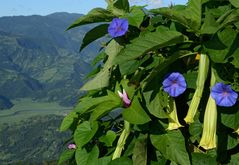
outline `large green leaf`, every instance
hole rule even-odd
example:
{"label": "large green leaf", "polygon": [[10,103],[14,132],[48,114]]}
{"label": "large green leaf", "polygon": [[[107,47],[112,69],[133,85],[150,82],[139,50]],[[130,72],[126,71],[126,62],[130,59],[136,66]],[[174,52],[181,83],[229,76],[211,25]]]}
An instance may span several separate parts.
{"label": "large green leaf", "polygon": [[238,109],[239,107],[238,105],[230,108],[226,108],[220,109],[221,113],[220,112],[221,116],[221,120],[222,124],[224,124],[226,126],[235,130],[239,128],[239,113]]}
{"label": "large green leaf", "polygon": [[84,122],[78,126],[74,133],[74,140],[78,148],[80,148],[90,141],[93,137],[98,129],[98,123],[96,122],[91,123],[88,121],[86,121]]}
{"label": "large green leaf", "polygon": [[65,131],[71,127],[71,126],[74,121],[78,116],[76,113],[76,112],[73,111],[69,113],[63,120],[60,127],[60,131]]}
{"label": "large green leaf", "polygon": [[112,67],[113,63],[113,61],[119,52],[121,51],[122,47],[121,45],[114,40],[110,40],[112,41],[107,45],[105,52],[108,56],[108,58],[105,64],[103,69],[92,79],[85,84],[81,89],[82,90],[93,90],[103,88],[108,86],[109,84],[109,80],[111,75],[111,71],[110,68]]}
{"label": "large green leaf", "polygon": [[[218,32],[212,39],[204,44],[205,49],[210,57],[211,60],[217,63],[225,63],[229,57],[238,56],[239,49],[237,45],[238,45],[239,39],[237,36],[238,34],[237,32],[230,28],[227,28],[222,31]],[[236,60],[238,59],[233,58]]]}
{"label": "large green leaf", "polygon": [[145,138],[138,140],[135,144],[133,151],[133,155],[132,157],[133,163],[133,165],[147,165],[147,139]]}
{"label": "large green leaf", "polygon": [[79,100],[81,101],[78,103],[74,109],[75,112],[82,114],[86,112],[91,108],[103,102],[105,102],[111,100],[108,96],[103,96],[94,98],[90,97],[85,97]]}
{"label": "large green leaf", "polygon": [[109,165],[109,164],[111,161],[111,156],[103,156],[105,157],[100,157],[102,158],[98,159],[98,165]]}
{"label": "large green leaf", "polygon": [[58,161],[58,165],[64,164],[67,160],[69,160],[73,158],[75,153],[75,150],[67,150],[63,152],[60,156],[60,157]]}
{"label": "large green leaf", "polygon": [[132,102],[129,108],[124,109],[123,114],[123,118],[127,121],[133,124],[144,124],[150,121],[151,120],[145,111],[142,107],[137,97],[135,97]]}
{"label": "large green leaf", "polygon": [[107,24],[101,24],[97,26],[92,29],[86,33],[83,39],[80,49],[80,51],[83,49],[92,42],[102,37],[109,32],[107,30],[109,25]]}
{"label": "large green leaf", "polygon": [[229,0],[232,5],[237,8],[239,8],[239,1],[237,0]]}
{"label": "large green leaf", "polygon": [[166,112],[165,111],[168,107],[168,102],[169,102],[168,98],[169,98],[168,94],[165,94],[167,93],[160,90],[157,94],[153,94],[155,93],[152,91],[148,91],[144,93],[144,96],[146,101],[146,105],[150,113],[155,116],[159,118],[168,118],[168,116]]}
{"label": "large green leaf", "polygon": [[201,25],[202,4],[202,1],[200,0],[189,0],[188,5],[187,7],[177,6],[173,6],[170,8],[162,8],[151,10],[154,13],[162,15],[172,20],[177,22],[190,29],[196,32],[197,32]]}
{"label": "large green leaf", "polygon": [[150,135],[150,138],[153,145],[156,149],[160,151],[165,158],[176,162],[176,163],[184,165],[190,165],[190,163],[189,156],[185,147],[185,141],[183,136],[179,130],[173,130],[175,131],[171,131],[165,134],[157,135]]}
{"label": "large green leaf", "polygon": [[114,59],[114,64],[118,64],[123,63],[129,60],[133,60],[144,55],[148,52],[154,50],[164,47],[184,42],[184,38],[182,34],[178,32],[174,31],[164,30],[158,30],[160,31],[153,32],[149,32],[133,40],[131,44],[127,45],[126,46],[119,54],[115,60]]}
{"label": "large green leaf", "polygon": [[88,152],[84,149],[78,148],[76,151],[75,157],[76,159],[77,165],[97,165],[98,163],[99,150],[97,146],[93,146],[95,147],[90,151],[92,152],[86,153]]}
{"label": "large green leaf", "polygon": [[67,28],[67,30],[83,25],[92,23],[101,22],[108,22],[112,20],[115,16],[110,12],[109,11],[102,8],[96,8],[92,9],[87,15],[82,16],[71,25]]}
{"label": "large green leaf", "polygon": [[144,19],[145,15],[144,10],[143,12],[143,7],[133,6],[130,11],[131,12],[124,17],[127,18],[130,25],[135,26],[139,28]]}
{"label": "large green leaf", "polygon": [[196,30],[200,28],[201,24],[202,14],[202,0],[189,0],[188,5],[188,9],[186,9],[185,14],[185,15],[190,21],[190,26],[191,28]]}
{"label": "large green leaf", "polygon": [[94,121],[98,119],[108,113],[112,110],[120,106],[121,105],[121,101],[120,98],[118,102],[116,102],[112,101],[112,100],[104,102],[98,105],[92,109],[93,113],[92,111],[90,118],[90,121]]}
{"label": "large green leaf", "polygon": [[107,9],[112,12],[115,16],[119,17],[123,15],[124,15],[129,12],[129,4],[128,0],[116,0],[114,1],[110,0],[106,0],[108,4],[108,5]]}
{"label": "large green leaf", "polygon": [[216,33],[219,29],[219,23],[217,23],[214,17],[210,12],[206,12],[205,15],[205,19],[203,24],[201,28],[201,34],[212,34]]}
{"label": "large green leaf", "polygon": [[200,153],[192,153],[192,165],[216,165],[218,164],[216,158],[217,157],[210,157],[209,155]]}
{"label": "large green leaf", "polygon": [[106,135],[105,135],[101,137],[100,137],[99,141],[105,143],[105,144],[107,147],[111,147],[112,145],[112,144],[116,138],[116,133],[114,131],[108,130],[110,131],[107,131]]}

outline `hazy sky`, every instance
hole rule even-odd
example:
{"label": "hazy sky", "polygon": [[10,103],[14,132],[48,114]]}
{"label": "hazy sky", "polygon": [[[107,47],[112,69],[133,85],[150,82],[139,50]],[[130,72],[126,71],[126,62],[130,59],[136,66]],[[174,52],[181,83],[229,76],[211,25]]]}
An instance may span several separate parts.
{"label": "hazy sky", "polygon": [[[80,13],[84,14],[86,13],[91,9],[95,7],[106,7],[106,2],[103,0],[0,0],[0,17],[3,16],[24,15],[31,15],[36,14],[41,15],[45,15],[56,12],[61,12]],[[149,7],[158,6],[168,6],[168,5],[171,1],[175,4],[184,4],[188,1],[186,0],[131,0],[131,3],[141,5],[143,5],[148,2],[150,4]]]}

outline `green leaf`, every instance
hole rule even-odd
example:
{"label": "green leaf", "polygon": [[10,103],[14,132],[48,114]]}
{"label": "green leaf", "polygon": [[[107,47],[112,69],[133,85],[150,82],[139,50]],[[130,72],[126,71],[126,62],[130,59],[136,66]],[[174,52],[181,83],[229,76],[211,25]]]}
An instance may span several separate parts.
{"label": "green leaf", "polygon": [[203,24],[201,28],[201,34],[212,34],[216,33],[219,29],[219,23],[217,23],[214,17],[210,12],[206,12],[205,17],[205,19]]}
{"label": "green leaf", "polygon": [[128,0],[117,0],[113,1],[111,0],[107,0],[108,5],[107,9],[112,12],[115,16],[119,17],[123,15],[124,15],[129,12],[129,4]]}
{"label": "green leaf", "polygon": [[138,68],[141,64],[141,61],[135,60],[130,60],[132,61],[127,61],[123,63],[122,62],[119,66],[121,74],[122,75],[128,75],[134,73]]}
{"label": "green leaf", "polygon": [[103,157],[99,159],[98,160],[98,165],[108,165],[111,161],[111,156],[109,156],[105,157],[107,156]]}
{"label": "green leaf", "polygon": [[134,26],[139,28],[144,19],[145,15],[144,10],[143,12],[143,7],[137,6],[133,6],[130,11],[131,12],[124,17],[127,18],[130,25]]}
{"label": "green leaf", "polygon": [[148,52],[154,50],[164,47],[177,44],[177,43],[181,43],[184,42],[184,38],[182,34],[178,32],[174,31],[170,31],[162,30],[161,31],[151,32],[146,33],[146,34],[141,36],[137,38],[132,41],[132,44],[126,45],[126,46],[119,54],[115,59],[114,64],[118,64],[123,63],[130,60],[133,60],[139,57],[144,55]]}
{"label": "green leaf", "polygon": [[200,0],[189,0],[188,5],[187,7],[180,5],[173,6],[169,8],[162,8],[150,10],[154,13],[162,15],[170,19],[179,23],[187,28],[197,32],[201,25],[202,1]]}
{"label": "green leaf", "polygon": [[92,79],[85,84],[81,89],[82,90],[87,90],[85,91],[92,90],[103,88],[108,86],[109,85],[109,81],[111,74],[110,68],[112,67],[114,58],[115,58],[120,51],[121,51],[122,47],[122,46],[118,44],[115,40],[112,40],[107,46],[105,52],[108,56],[108,58],[105,64],[103,69]]}
{"label": "green leaf", "polygon": [[68,160],[72,159],[74,157],[75,151],[76,150],[67,150],[63,152],[60,156],[59,160],[58,161],[58,165],[64,164],[64,162],[66,162]]}
{"label": "green leaf", "polygon": [[198,142],[200,142],[202,132],[203,128],[201,123],[200,122],[198,118],[198,116],[194,118],[197,119],[192,123],[189,125],[189,131],[191,135],[191,136],[190,138],[193,143],[197,141]]}
{"label": "green leaf", "polygon": [[127,121],[133,124],[144,124],[150,121],[151,120],[145,111],[142,107],[137,97],[135,97],[132,102],[129,108],[124,109],[124,110],[122,114],[123,114],[123,118]]}
{"label": "green leaf", "polygon": [[143,139],[141,139],[136,142],[134,147],[132,159],[133,161],[133,165],[147,165],[147,139],[145,138]]}
{"label": "green leaf", "polygon": [[73,111],[69,113],[63,120],[60,127],[60,131],[65,131],[70,128],[72,124],[74,121],[78,116],[76,112]]}
{"label": "green leaf", "polygon": [[112,145],[112,144],[116,138],[116,133],[114,131],[108,130],[110,131],[107,131],[106,135],[105,135],[101,137],[100,137],[99,141],[105,143],[105,144],[107,147],[111,147]]}
{"label": "green leaf", "polygon": [[209,155],[200,153],[192,153],[192,165],[216,165],[218,164],[216,158],[214,157],[210,157]]}
{"label": "green leaf", "polygon": [[165,134],[157,135],[150,135],[150,138],[153,145],[156,149],[160,151],[165,158],[176,162],[176,163],[184,165],[189,165],[190,163],[189,157],[185,147],[185,141],[183,136],[179,130],[173,130],[175,131],[171,131]]}
{"label": "green leaf", "polygon": [[227,28],[222,31],[217,33],[212,39],[204,44],[205,49],[210,57],[211,60],[217,63],[225,63],[229,57],[234,57],[234,59],[235,60],[237,60],[235,57],[238,57],[239,49],[237,45],[238,45],[237,43],[239,42],[239,38],[237,37],[238,33],[234,30],[230,28]]}
{"label": "green leaf", "polygon": [[116,0],[113,5],[114,7],[121,10],[125,12],[129,12],[129,4],[128,0]]}
{"label": "green leaf", "polygon": [[102,60],[104,60],[107,56],[107,54],[103,51],[99,53],[94,59],[91,63],[91,65],[95,65]]}
{"label": "green leaf", "polygon": [[88,121],[86,121],[84,122],[78,126],[74,133],[74,140],[78,148],[80,148],[90,141],[93,137],[98,129],[98,123],[96,122],[91,123]]}
{"label": "green leaf", "polygon": [[233,129],[234,130],[238,129],[239,127],[239,113],[238,109],[239,107],[238,105],[233,107],[227,108],[220,108],[221,116],[221,123],[226,126]]}
{"label": "green leaf", "polygon": [[93,111],[90,117],[90,120],[91,122],[96,120],[108,113],[112,110],[120,106],[121,105],[121,101],[119,98],[117,102],[111,101],[113,100],[105,102],[104,102],[98,105],[91,110]]}
{"label": "green leaf", "polygon": [[133,165],[133,164],[132,160],[127,157],[121,157],[119,158],[118,158],[114,160],[113,160],[107,165]]}
{"label": "green leaf", "polygon": [[185,12],[184,16],[190,20],[190,26],[191,28],[196,30],[200,28],[201,24],[201,19],[202,15],[201,17],[202,9],[202,3],[201,1],[203,0],[189,0],[188,5],[188,7]]}
{"label": "green leaf", "polygon": [[111,100],[108,96],[103,96],[94,98],[91,97],[87,97],[81,98],[79,103],[78,103],[74,109],[75,112],[82,114],[86,112],[91,108],[103,102],[105,102]]}
{"label": "green leaf", "polygon": [[80,52],[83,49],[92,42],[102,37],[109,32],[107,30],[109,25],[107,24],[101,24],[97,26],[92,29],[86,33],[83,39],[83,41],[80,48]]}
{"label": "green leaf", "polygon": [[148,91],[144,93],[144,96],[146,101],[146,105],[150,113],[155,116],[159,118],[168,118],[168,116],[165,110],[168,109],[168,105],[169,101],[168,98],[169,98],[168,94],[160,90],[157,94],[154,94],[154,91]]}
{"label": "green leaf", "polygon": [[83,25],[92,23],[103,22],[108,22],[112,20],[115,16],[110,12],[109,11],[102,8],[96,8],[92,9],[87,15],[82,16],[71,25],[67,28],[67,30]]}
{"label": "green leaf", "polygon": [[234,7],[239,8],[239,1],[237,0],[229,0],[229,1]]}
{"label": "green leaf", "polygon": [[97,146],[94,146],[94,147],[90,153],[86,153],[88,152],[84,149],[78,148],[76,151],[75,157],[76,159],[77,165],[97,165],[98,163],[99,150]]}

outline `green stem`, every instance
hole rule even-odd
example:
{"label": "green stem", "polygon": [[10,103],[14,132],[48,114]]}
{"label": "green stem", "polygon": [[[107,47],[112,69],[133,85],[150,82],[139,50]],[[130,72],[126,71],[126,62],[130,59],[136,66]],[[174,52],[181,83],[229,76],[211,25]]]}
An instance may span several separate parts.
{"label": "green stem", "polygon": [[116,159],[120,157],[123,149],[124,149],[124,146],[126,142],[128,135],[129,137],[130,131],[130,123],[126,121],[124,121],[124,129],[121,134],[118,140],[118,142],[115,150],[113,154],[112,160]]}
{"label": "green stem", "polygon": [[209,57],[208,59],[207,55],[201,54],[200,57],[199,66],[198,75],[196,83],[196,90],[194,94],[191,102],[189,108],[187,115],[184,119],[186,123],[192,123],[194,121],[194,117],[197,111],[202,95],[204,87],[205,82],[207,78],[209,67]]}

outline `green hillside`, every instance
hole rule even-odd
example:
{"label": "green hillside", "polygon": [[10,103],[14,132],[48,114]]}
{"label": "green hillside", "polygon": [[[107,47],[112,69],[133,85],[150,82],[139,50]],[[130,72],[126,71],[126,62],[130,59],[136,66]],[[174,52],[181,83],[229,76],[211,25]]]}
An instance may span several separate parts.
{"label": "green hillside", "polygon": [[91,69],[89,62],[95,55],[96,50],[100,48],[100,43],[98,42],[87,47],[83,52],[79,53],[79,46],[83,36],[93,25],[87,26],[71,31],[65,31],[68,25],[81,16],[80,14],[57,13],[45,16],[36,16],[38,15],[28,16],[0,17],[0,75],[1,79],[0,84],[0,95],[1,95],[10,100],[21,98],[29,97],[34,100],[49,101],[56,101],[65,106],[72,106],[77,100],[80,95],[79,91],[85,76]]}

